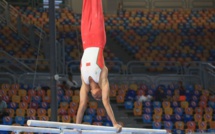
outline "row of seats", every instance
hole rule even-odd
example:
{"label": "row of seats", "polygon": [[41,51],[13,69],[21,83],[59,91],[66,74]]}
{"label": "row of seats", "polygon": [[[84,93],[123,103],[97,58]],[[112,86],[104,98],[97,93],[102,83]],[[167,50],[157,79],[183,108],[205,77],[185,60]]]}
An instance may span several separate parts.
{"label": "row of seats", "polygon": [[[41,87],[36,90],[32,89],[32,85],[20,84],[8,84],[4,83],[6,84],[1,84],[0,89],[0,95],[2,95],[4,100],[6,101],[8,106],[7,111],[9,114],[9,116],[3,118],[3,124],[8,125],[24,125],[28,119],[50,120],[51,114],[50,104],[52,99],[50,98],[51,92],[50,88],[46,87]],[[75,122],[77,111],[79,104],[80,99],[79,96],[79,90],[64,90],[59,88],[57,93],[58,97],[58,121],[67,122]],[[107,116],[105,109],[98,107],[98,103],[95,101],[90,101],[88,104],[89,109],[87,109],[83,119],[83,123],[87,124],[102,125],[111,126],[112,124]]]}
{"label": "row of seats", "polygon": [[[215,96],[198,84],[194,85],[190,84],[184,86],[186,93],[186,100],[182,101],[181,102],[179,98],[180,94],[180,84],[159,85],[135,84],[128,85],[124,84],[116,84],[111,84],[111,89],[110,96],[116,97],[116,102],[123,105],[126,110],[131,110],[134,116],[142,118],[142,123],[147,124],[152,124],[152,128],[157,129],[166,129],[170,132],[174,133],[179,132],[177,133],[194,132],[213,132],[215,128],[209,125],[214,123],[215,118],[214,114],[215,106],[214,107],[215,101]],[[153,97],[155,94],[158,87],[162,87],[162,88],[166,95],[172,98],[171,100],[167,100],[159,101],[154,100],[141,102],[138,98],[143,95],[144,96],[150,95]],[[192,130],[190,124],[194,124]]]}
{"label": "row of seats", "polygon": [[[82,41],[81,42],[80,23],[81,17],[73,12],[71,9],[64,8],[62,9],[57,9],[56,12],[56,21],[57,35],[57,39],[60,40],[64,40],[66,44],[65,52],[66,56],[65,54],[66,61],[77,60],[79,60],[81,57],[80,53],[83,53],[79,50],[82,49],[79,45]],[[25,21],[30,21],[34,24],[42,28],[43,28],[46,33],[49,33],[49,26],[48,9],[39,8],[25,7],[15,7],[28,19]],[[116,56],[112,53],[111,53],[109,49],[105,49],[104,53],[104,57],[108,59],[112,59]]]}
{"label": "row of seats", "polygon": [[106,17],[107,29],[108,32],[112,37],[115,40],[124,48],[134,55],[136,59],[144,61],[151,61],[155,60],[160,61],[166,61],[171,59],[171,61],[179,61],[182,63],[192,61],[214,61],[214,53],[210,50],[214,50],[213,43],[214,41],[212,36],[214,35],[215,21],[214,15],[215,11],[214,9],[203,9],[201,10],[161,10],[147,11],[149,10],[126,11],[119,15],[111,15]]}
{"label": "row of seats", "polygon": [[197,132],[201,133],[205,133],[209,132],[210,133],[214,133],[215,131],[215,125],[214,127],[215,122],[214,121],[209,123],[203,121],[198,123],[192,122],[194,121],[190,121],[186,123],[185,123],[182,121],[178,121],[174,123],[173,123],[170,121],[165,121],[164,123],[158,122],[153,122],[152,124],[154,129],[165,129],[169,132],[180,134],[189,133],[193,133]]}
{"label": "row of seats", "polygon": [[[107,31],[122,47],[131,52],[135,59],[143,61],[170,61],[174,62],[178,61],[182,63],[193,61],[214,61],[214,49],[213,45],[214,39],[213,40],[214,28],[214,10],[207,9],[209,10],[163,10],[149,11],[145,10],[135,11],[127,11],[122,15],[107,15],[105,16]],[[58,30],[57,39],[64,39],[66,44],[66,61],[76,60],[80,60],[80,47],[76,44],[81,44],[80,23],[81,15],[73,13],[71,9],[63,8],[56,11],[57,24]],[[33,22],[40,23],[42,28],[48,33],[48,9],[26,7],[17,7],[18,10],[22,12],[24,16]],[[166,66],[160,63],[150,64],[147,71],[157,71],[161,72],[170,70]],[[119,61],[121,59],[115,58],[115,54],[111,53],[107,48],[104,53],[106,60],[115,60]],[[74,69],[79,70],[76,65]],[[202,17],[206,19],[201,19]],[[186,15],[179,15],[184,14]]]}

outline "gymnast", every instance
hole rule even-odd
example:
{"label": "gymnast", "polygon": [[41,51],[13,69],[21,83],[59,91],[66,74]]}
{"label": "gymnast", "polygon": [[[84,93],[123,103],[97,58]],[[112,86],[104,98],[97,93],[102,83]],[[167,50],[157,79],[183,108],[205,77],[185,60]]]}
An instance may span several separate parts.
{"label": "gymnast", "polygon": [[118,124],[115,118],[112,108],[110,104],[109,95],[109,91],[108,70],[106,66],[104,61],[103,52],[106,42],[106,36],[104,20],[102,5],[102,1],[100,0],[83,0],[83,4],[81,24],[81,31],[82,41],[84,52],[81,60],[81,64],[80,66],[82,83],[80,91],[80,101],[78,110],[77,114],[76,123],[78,124],[82,123],[83,116],[85,111],[87,107],[88,95],[90,91],[94,99],[98,100],[102,100],[102,101],[107,113],[111,120],[113,125],[116,129],[117,132],[121,132],[122,126]]}

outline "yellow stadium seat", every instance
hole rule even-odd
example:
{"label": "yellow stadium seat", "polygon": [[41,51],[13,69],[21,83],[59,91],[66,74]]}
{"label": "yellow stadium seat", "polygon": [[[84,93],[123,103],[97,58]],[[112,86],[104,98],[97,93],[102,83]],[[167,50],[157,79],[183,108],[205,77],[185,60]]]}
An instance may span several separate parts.
{"label": "yellow stadium seat", "polygon": [[12,102],[19,103],[20,103],[21,97],[18,95],[13,95],[12,98]]}

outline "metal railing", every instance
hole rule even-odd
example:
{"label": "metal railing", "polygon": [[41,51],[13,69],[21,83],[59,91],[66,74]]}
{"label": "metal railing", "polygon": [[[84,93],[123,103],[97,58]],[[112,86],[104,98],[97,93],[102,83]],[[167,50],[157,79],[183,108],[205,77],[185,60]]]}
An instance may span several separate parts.
{"label": "metal railing", "polygon": [[[33,70],[28,66],[22,62],[18,60],[4,51],[2,50],[0,50],[1,57],[0,59],[1,63],[0,66],[5,69],[12,73],[14,73],[19,70],[22,72],[20,73],[27,72],[33,72]],[[15,70],[16,69],[18,70]]]}
{"label": "metal railing", "polygon": [[[26,83],[34,85],[32,86],[51,86],[51,78],[49,73],[35,73],[37,74],[33,73],[25,73],[23,74],[18,77],[18,83]],[[36,87],[32,87],[34,88]]]}
{"label": "metal railing", "polygon": [[0,80],[0,85],[1,83],[5,83],[12,84],[17,83],[17,79],[16,76],[10,73],[6,73],[0,72],[0,77],[1,75]]}
{"label": "metal railing", "polygon": [[15,8],[11,5],[10,5],[4,0],[2,0],[0,3],[1,8],[3,8],[5,12],[4,13],[4,17],[9,27],[15,32],[19,33],[19,35],[27,42],[32,44],[30,45],[33,45],[31,40],[30,42],[30,38],[29,36],[33,34],[41,40],[45,39],[47,35],[46,34],[40,26],[36,24],[32,24],[34,23],[27,17],[25,15],[21,13]]}
{"label": "metal railing", "polygon": [[204,85],[203,86],[207,89],[213,92],[214,94],[215,92],[215,66],[210,63],[206,63],[201,66],[202,68],[202,73],[203,81]]}
{"label": "metal railing", "polygon": [[[139,84],[143,83],[149,85],[153,84],[157,85],[162,84],[167,85],[171,83],[175,83],[179,81],[183,81],[185,85],[186,84],[190,84],[194,85],[198,84],[214,93],[215,85],[215,65],[214,67],[211,63],[199,62],[198,61],[199,66],[198,67],[200,73],[193,73],[189,74],[189,73],[181,74],[177,74],[177,73],[173,74],[165,73],[161,74],[157,73],[157,75],[153,75],[141,73],[140,74],[134,73],[135,74],[131,73],[130,74],[121,72],[120,69],[116,71],[116,70],[111,72],[110,68],[109,79],[110,83],[126,84],[139,83]],[[36,74],[34,73],[25,73],[21,74],[18,80],[18,82],[23,83],[29,82],[30,84],[35,78],[35,84],[49,84],[50,77],[50,73],[43,73],[37,72]],[[80,77],[80,61],[74,61],[68,63],[67,68],[70,68],[72,73],[77,81],[81,82]],[[107,61],[106,64],[108,68],[108,62],[115,63],[112,61]],[[120,67],[123,65],[119,61],[118,66]],[[62,74],[62,76],[65,75],[66,74]],[[0,67],[2,67],[2,63],[1,65]],[[110,65],[109,68],[111,67]]]}
{"label": "metal railing", "polygon": [[130,74],[157,74],[161,73],[170,74],[181,74],[182,72],[182,65],[178,62],[162,61],[145,61],[147,62],[139,61],[131,61],[129,62],[128,62],[126,66],[127,66],[127,72]]}

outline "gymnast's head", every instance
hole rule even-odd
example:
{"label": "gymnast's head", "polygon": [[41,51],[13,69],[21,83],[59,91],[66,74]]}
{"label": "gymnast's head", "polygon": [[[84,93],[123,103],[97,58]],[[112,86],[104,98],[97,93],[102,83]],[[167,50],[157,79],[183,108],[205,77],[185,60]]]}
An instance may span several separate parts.
{"label": "gymnast's head", "polygon": [[98,84],[90,77],[89,78],[90,85],[91,91],[90,89],[93,98],[96,100],[101,100],[102,98],[102,91]]}

